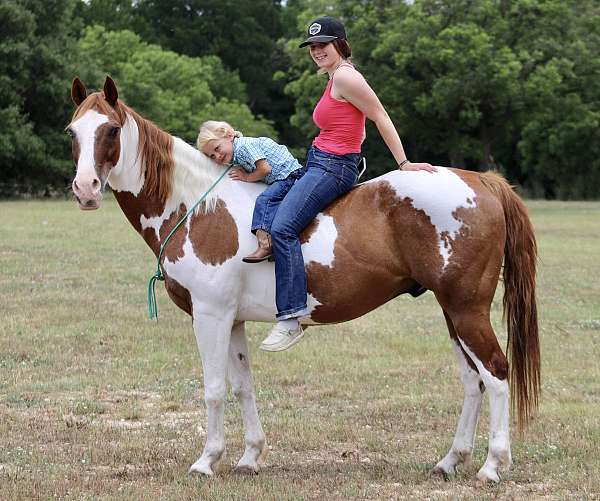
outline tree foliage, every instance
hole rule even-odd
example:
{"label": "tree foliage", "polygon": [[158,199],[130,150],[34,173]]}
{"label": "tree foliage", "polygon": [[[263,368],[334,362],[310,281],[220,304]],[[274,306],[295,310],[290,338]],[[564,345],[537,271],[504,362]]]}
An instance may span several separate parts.
{"label": "tree foliage", "polygon": [[[326,76],[319,76],[306,50],[297,48],[311,19],[328,13],[344,20],[353,50],[353,60],[377,93],[394,122],[411,159],[478,170],[495,167],[534,196],[569,198],[600,197],[600,6],[596,0],[418,0],[411,2],[387,0],[181,0],[166,2],[154,0],[3,0],[0,4],[0,183],[48,184],[65,185],[69,177],[68,142],[62,132],[72,108],[68,96],[70,80],[77,73],[91,86],[98,88],[108,73],[116,79],[125,102],[169,131],[192,141],[201,120],[224,118],[249,135],[276,135],[301,158],[317,131],[311,114],[326,84]],[[394,161],[375,128],[369,124],[363,150],[369,160],[369,177],[394,168]]]}
{"label": "tree foliage", "polygon": [[[332,11],[344,20],[353,48],[354,60],[382,101],[400,133],[410,158],[480,170],[496,167],[535,195],[550,197],[598,197],[599,164],[598,145],[600,93],[599,89],[600,7],[594,1],[530,0],[422,0],[409,4],[383,0],[363,2],[308,0],[298,18],[300,31],[313,17]],[[319,86],[312,67],[301,61],[293,64],[286,90],[295,100],[295,112],[292,119],[308,137],[312,127],[310,117]],[[370,160],[370,175],[379,174],[393,167],[391,158],[375,129],[370,128],[364,148]],[[295,50],[297,39],[287,45],[290,56]]]}
{"label": "tree foliage", "polygon": [[63,183],[70,164],[65,155],[68,142],[62,132],[69,110],[66,98],[70,79],[74,41],[69,23],[74,4],[71,0],[57,0],[50,5],[40,0],[4,0],[0,5],[0,112],[0,195],[12,194],[16,185],[36,186],[46,191],[48,185]]}
{"label": "tree foliage", "polygon": [[191,142],[195,140],[199,124],[205,120],[217,118],[231,122],[237,128],[250,135],[264,135],[276,137],[276,133],[267,120],[255,118],[245,103],[245,87],[236,73],[225,69],[217,56],[193,58],[164,50],[158,46],[143,42],[137,34],[126,30],[111,32],[100,26],[86,28],[79,42],[80,63],[79,70],[84,82],[99,89],[108,73],[114,78],[120,90],[122,99],[139,113],[155,122],[164,129]]}

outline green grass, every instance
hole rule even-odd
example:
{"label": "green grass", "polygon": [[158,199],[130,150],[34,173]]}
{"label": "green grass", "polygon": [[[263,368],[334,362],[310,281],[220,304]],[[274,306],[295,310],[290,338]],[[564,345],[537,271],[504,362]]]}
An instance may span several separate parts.
{"label": "green grass", "polygon": [[[230,395],[225,416],[228,454],[218,475],[210,479],[187,476],[187,469],[200,455],[205,437],[206,415],[202,394],[202,373],[189,318],[171,303],[161,285],[157,286],[160,322],[147,321],[146,284],[156,265],[153,255],[127,222],[111,198],[99,212],[81,213],[72,202],[1,202],[0,207],[0,499],[136,499],[376,499],[415,498],[476,499],[541,497],[551,499],[600,498],[600,203],[530,202],[540,250],[538,289],[543,358],[543,391],[540,412],[524,438],[513,437],[514,466],[499,486],[480,488],[473,479],[486,454],[488,411],[484,405],[473,462],[448,483],[430,478],[428,472],[450,446],[462,403],[462,389],[441,312],[430,293],[417,300],[403,296],[353,323],[310,329],[305,340],[288,353],[268,354],[256,349],[269,325],[249,324],[248,329],[259,406],[269,445],[265,469],[256,477],[237,476],[230,471],[244,449],[238,405]],[[493,307],[493,323],[504,345],[505,337],[501,319],[501,297],[499,293]]]}

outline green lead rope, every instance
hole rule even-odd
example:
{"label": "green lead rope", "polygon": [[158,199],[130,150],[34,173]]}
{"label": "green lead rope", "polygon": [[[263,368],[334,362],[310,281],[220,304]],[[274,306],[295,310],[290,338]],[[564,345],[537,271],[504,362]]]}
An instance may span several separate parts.
{"label": "green lead rope", "polygon": [[197,207],[225,176],[232,167],[232,165],[229,165],[220,176],[189,210],[181,220],[174,227],[161,245],[157,261],[157,269],[155,274],[150,279],[148,283],[148,291],[147,295],[149,315],[150,320],[158,320],[157,302],[156,300],[155,285],[156,281],[164,281],[164,276],[161,269],[161,262],[164,250],[172,236],[194,211]]}

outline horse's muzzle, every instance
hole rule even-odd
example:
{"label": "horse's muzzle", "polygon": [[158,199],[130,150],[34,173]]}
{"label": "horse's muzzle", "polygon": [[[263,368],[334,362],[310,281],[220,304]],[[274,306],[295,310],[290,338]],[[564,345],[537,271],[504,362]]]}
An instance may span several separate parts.
{"label": "horse's muzzle", "polygon": [[102,198],[98,199],[83,199],[79,197],[75,194],[74,196],[78,203],[79,208],[82,210],[95,210],[100,208],[100,203]]}
{"label": "horse's muzzle", "polygon": [[72,188],[74,196],[78,203],[81,210],[94,210],[99,208],[102,200],[102,184],[98,178],[94,177],[91,181],[82,182],[75,179],[72,184]]}
{"label": "horse's muzzle", "polygon": [[88,200],[84,203],[79,202],[79,208],[82,210],[94,210],[99,209],[100,205],[101,204],[97,201],[93,200]]}

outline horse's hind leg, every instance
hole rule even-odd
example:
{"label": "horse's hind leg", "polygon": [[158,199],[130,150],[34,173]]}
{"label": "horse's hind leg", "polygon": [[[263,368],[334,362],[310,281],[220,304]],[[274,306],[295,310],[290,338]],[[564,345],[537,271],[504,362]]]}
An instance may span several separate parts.
{"label": "horse's hind leg", "polygon": [[245,450],[236,467],[236,471],[243,473],[258,473],[259,469],[258,461],[265,449],[265,436],[257,411],[254,387],[254,383],[251,372],[244,322],[240,322],[234,325],[232,330],[229,351],[229,362],[228,373],[233,392],[239,400],[245,432]]}
{"label": "horse's hind leg", "polygon": [[433,474],[440,475],[445,478],[456,471],[456,467],[464,463],[468,463],[471,457],[474,445],[475,435],[485,388],[473,362],[468,359],[457,337],[451,320],[448,315],[444,312],[455,354],[461,370],[461,378],[464,388],[464,399],[463,406],[452,445],[449,451],[443,459],[439,461],[432,471]]}
{"label": "horse's hind leg", "polygon": [[490,409],[489,442],[487,459],[477,475],[478,479],[485,482],[490,481],[496,482],[500,480],[498,472],[501,466],[510,466],[511,462],[509,423],[509,387],[507,378],[508,374],[508,362],[498,343],[489,319],[489,307],[479,310],[472,310],[457,312],[449,312],[461,346],[469,358],[475,365],[489,395]]}

